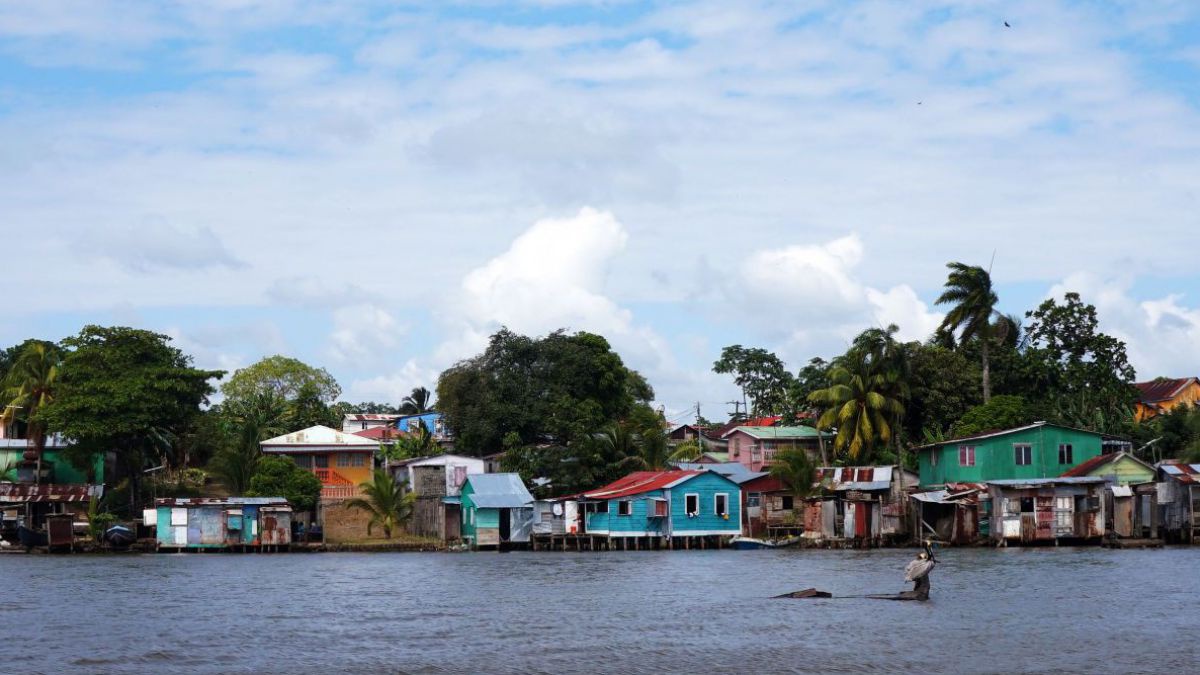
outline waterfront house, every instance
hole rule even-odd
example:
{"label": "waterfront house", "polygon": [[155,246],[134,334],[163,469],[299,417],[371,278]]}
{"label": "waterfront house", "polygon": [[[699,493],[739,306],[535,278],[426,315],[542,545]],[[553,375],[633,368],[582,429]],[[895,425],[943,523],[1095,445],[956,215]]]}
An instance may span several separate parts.
{"label": "waterfront house", "polygon": [[1038,422],[1021,427],[969,436],[917,447],[921,487],[935,489],[950,483],[984,482],[993,480],[1054,478],[1086,461],[1105,453],[1129,449],[1130,442],[1089,431],[1043,422]]}
{"label": "waterfront house", "polygon": [[507,544],[524,544],[530,541],[533,521],[534,499],[517,473],[496,473],[492,474],[468,474],[462,486],[458,497],[448,496],[444,500],[449,504],[459,504],[461,509],[461,538],[473,548],[492,547],[500,548]]}
{"label": "waterfront house", "polygon": [[1200,540],[1200,464],[1189,464],[1170,462],[1164,462],[1158,465],[1158,500],[1162,515],[1160,525],[1165,539],[1170,542],[1194,543]]}
{"label": "waterfront house", "polygon": [[408,524],[408,531],[414,535],[445,539],[457,539],[461,534],[460,506],[447,504],[444,498],[448,496],[459,496],[469,474],[484,474],[484,461],[478,458],[447,454],[403,460],[390,465],[388,469],[396,481],[402,483],[416,495],[412,517]]}
{"label": "waterfront house", "polygon": [[1155,537],[1157,533],[1158,508],[1155,467],[1135,457],[1131,452],[1123,451],[1097,456],[1061,474],[1066,477],[1093,476],[1105,478],[1108,482],[1105,497],[1106,529],[1115,536],[1129,538]]}
{"label": "waterfront house", "polygon": [[992,480],[986,482],[992,504],[993,521],[990,530],[991,538],[1000,544],[1068,541],[1100,543],[1105,534],[1104,493],[1106,482],[1104,478],[1088,476]]}
{"label": "waterfront house", "polygon": [[941,542],[956,545],[968,545],[989,536],[990,528],[991,499],[988,487],[980,483],[949,483],[942,489],[915,493],[911,495],[914,507],[913,540],[933,538]]}
{"label": "waterfront house", "polygon": [[318,425],[263,441],[260,445],[263,453],[289,456],[301,467],[314,473],[322,483],[321,501],[345,499],[359,494],[359,485],[370,480],[379,443],[375,440]]}
{"label": "waterfront house", "polygon": [[[4,540],[14,543],[19,540],[18,530],[22,526],[30,530],[46,532],[49,546],[69,545],[73,542],[72,522],[85,522],[89,501],[103,497],[104,486],[91,484],[41,484],[0,482],[0,535]],[[65,522],[65,530],[61,527]]]}
{"label": "waterfront house", "polygon": [[155,527],[156,545],[159,550],[220,550],[285,549],[291,545],[291,509],[286,499],[279,497],[232,497],[228,498],[168,498],[155,500],[155,509],[147,509],[143,515],[143,524]]}
{"label": "waterfront house", "polygon": [[395,428],[397,419],[402,416],[398,414],[370,413],[348,413],[343,416],[342,431],[346,433],[355,433],[361,431],[383,427],[390,427]]}
{"label": "waterfront house", "polygon": [[1194,376],[1183,378],[1158,378],[1154,380],[1135,384],[1139,398],[1135,405],[1135,417],[1139,422],[1166,412],[1180,405],[1194,406],[1200,403],[1200,380]]}
{"label": "waterfront house", "polygon": [[0,468],[4,473],[0,480],[12,480],[23,483],[62,484],[100,484],[109,479],[107,467],[110,462],[109,453],[93,453],[87,467],[82,469],[67,461],[63,455],[71,442],[56,433],[47,436],[42,455],[40,482],[36,477],[37,470],[36,461],[24,461],[24,452],[33,449],[33,440],[15,435],[16,425],[10,425],[5,436],[0,438]]}
{"label": "waterfront house", "polygon": [[804,500],[804,536],[811,539],[851,541],[861,545],[879,545],[885,539],[908,535],[904,520],[907,510],[909,495],[917,486],[917,475],[896,465],[853,467],[823,467],[818,470],[816,492]]}
{"label": "waterfront house", "polygon": [[741,463],[753,471],[761,471],[772,462],[776,453],[785,449],[797,448],[805,450],[813,460],[819,461],[822,434],[827,443],[833,440],[832,434],[818,432],[814,427],[802,426],[737,426],[725,433],[724,438],[729,444],[729,460]]}
{"label": "waterfront house", "polygon": [[626,547],[644,538],[657,545],[684,538],[733,536],[741,533],[741,490],[733,480],[714,471],[705,470],[637,471],[598,489],[585,492],[580,496],[585,508],[585,533],[619,540]]}

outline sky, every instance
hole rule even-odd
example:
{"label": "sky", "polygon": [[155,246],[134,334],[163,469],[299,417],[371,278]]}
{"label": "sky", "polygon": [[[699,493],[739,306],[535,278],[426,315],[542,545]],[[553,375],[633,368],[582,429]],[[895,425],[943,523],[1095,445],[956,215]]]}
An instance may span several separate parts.
{"label": "sky", "polygon": [[797,369],[811,358],[836,356],[861,329],[896,323],[905,339],[924,339],[942,318],[936,299],[951,259],[991,267],[1003,311],[1020,313],[1071,290],[1098,307],[1102,329],[1125,339],[1139,378],[1200,374],[1200,118],[1200,4],[1188,1],[1132,2],[796,2],[447,1],[425,3],[222,0],[158,2],[0,0],[0,222],[8,293],[0,343],[63,338],[89,323],[131,325],[166,333],[201,366],[232,370],[279,352],[326,368],[338,378],[347,401],[397,401],[414,386],[434,386],[440,370],[481,350],[498,326],[537,335],[561,328],[599,332],[649,380],[670,420],[684,420],[698,402],[706,418],[722,418],[736,389],[710,368],[724,345],[765,346]]}

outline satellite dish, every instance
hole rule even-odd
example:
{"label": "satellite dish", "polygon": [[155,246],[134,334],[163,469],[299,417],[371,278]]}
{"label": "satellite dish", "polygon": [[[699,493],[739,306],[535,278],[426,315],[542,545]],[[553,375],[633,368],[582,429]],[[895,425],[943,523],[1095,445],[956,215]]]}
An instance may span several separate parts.
{"label": "satellite dish", "polygon": [[561,503],[554,503],[552,506],[552,511],[553,515],[558,516],[563,515],[563,507]]}

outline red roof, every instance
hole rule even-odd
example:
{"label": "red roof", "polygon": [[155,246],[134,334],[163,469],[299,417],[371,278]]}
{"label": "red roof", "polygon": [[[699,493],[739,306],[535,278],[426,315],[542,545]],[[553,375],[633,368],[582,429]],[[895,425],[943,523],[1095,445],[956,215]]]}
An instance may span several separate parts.
{"label": "red roof", "polygon": [[610,499],[639,494],[668,487],[679,480],[704,473],[700,471],[673,470],[675,471],[648,471],[634,472],[603,487],[583,493],[582,497],[594,499]]}
{"label": "red roof", "polygon": [[353,432],[353,435],[374,440],[395,440],[407,436],[409,432],[402,432],[393,427],[385,426]]}
{"label": "red roof", "polygon": [[1145,404],[1151,404],[1170,400],[1180,393],[1180,391],[1190,383],[1194,382],[1198,379],[1192,376],[1185,378],[1160,378],[1152,381],[1135,383],[1140,393],[1141,402]]}

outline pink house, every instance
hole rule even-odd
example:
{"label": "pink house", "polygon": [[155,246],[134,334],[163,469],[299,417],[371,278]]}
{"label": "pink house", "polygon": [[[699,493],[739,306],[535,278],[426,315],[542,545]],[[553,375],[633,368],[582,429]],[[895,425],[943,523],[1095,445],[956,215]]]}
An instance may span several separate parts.
{"label": "pink house", "polygon": [[[806,450],[815,462],[820,460],[820,432],[811,427],[803,426],[777,427],[739,426],[726,432],[723,438],[728,441],[729,461],[741,463],[752,471],[761,471],[770,464],[778,451],[788,448],[800,448]],[[822,434],[827,443],[832,441],[834,435],[827,433]]]}

